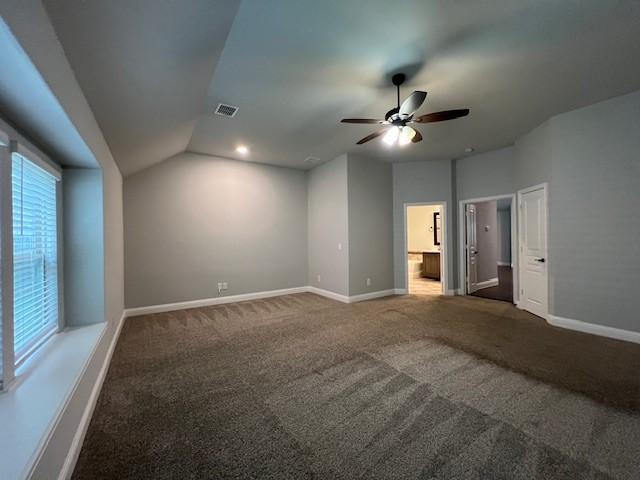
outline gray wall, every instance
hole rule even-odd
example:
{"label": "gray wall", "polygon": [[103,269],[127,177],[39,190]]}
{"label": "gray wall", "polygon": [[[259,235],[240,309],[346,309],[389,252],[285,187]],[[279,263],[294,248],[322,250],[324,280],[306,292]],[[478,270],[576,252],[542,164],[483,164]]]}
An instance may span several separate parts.
{"label": "gray wall", "polygon": [[514,176],[517,168],[514,147],[508,147],[501,149],[459,159],[454,162],[456,173],[457,201],[514,193]]}
{"label": "gray wall", "polygon": [[104,237],[102,217],[103,206],[102,195],[102,175],[99,169],[63,169],[63,202],[64,274],[64,309],[66,326],[80,326],[104,321]]}
{"label": "gray wall", "polygon": [[[124,304],[124,256],[123,233],[122,178],[98,125],[69,64],[44,8],[39,0],[22,0],[18,2],[0,2],[0,14],[32,61],[86,145],[92,158],[86,160],[98,163],[102,170],[104,254],[104,320],[109,323],[100,343],[94,351],[93,356],[49,439],[34,469],[33,478],[57,478],[88,402],[90,395],[123,312]],[[33,102],[39,102],[40,96],[32,95]]]}
{"label": "gray wall", "polygon": [[442,201],[447,201],[447,241],[446,248],[449,265],[447,289],[457,288],[457,261],[453,246],[455,235],[454,225],[457,220],[454,207],[455,183],[455,178],[452,171],[452,162],[447,160],[437,161],[409,162],[396,163],[392,164],[393,182],[394,280],[395,288],[406,289],[406,266],[404,260],[405,245],[404,218],[404,207],[406,203],[412,203]]}
{"label": "gray wall", "polygon": [[307,173],[308,187],[308,285],[331,291],[345,296],[349,295],[349,275],[348,178],[347,156],[343,155],[331,161],[315,168]]}
{"label": "gray wall", "polygon": [[477,257],[477,282],[483,282],[497,278],[498,244],[497,207],[495,201],[475,203],[476,211],[476,234],[478,254]]}
{"label": "gray wall", "polygon": [[551,172],[552,160],[551,141],[548,121],[539,126],[516,141],[514,146],[515,156],[515,162],[514,182],[512,188],[512,192],[531,186],[538,185],[545,182],[551,182]]}
{"label": "gray wall", "polygon": [[[84,143],[83,148],[76,148],[91,157],[83,160],[88,164],[97,162],[102,170],[103,181],[104,265],[104,285],[105,307],[104,320],[114,322],[120,320],[124,306],[124,255],[123,230],[122,177],[116,165],[106,142],[71,68],[46,12],[40,0],[24,0],[19,2],[0,2],[0,14],[11,30],[42,76]],[[58,140],[62,143],[69,142],[75,146],[76,139],[66,136]],[[33,101],[37,102],[40,97],[33,95]],[[19,123],[27,119],[13,119]]]}
{"label": "gray wall", "polygon": [[511,233],[511,212],[509,208],[498,209],[497,213],[498,227],[498,262],[505,264],[511,264],[511,248],[512,244]]}
{"label": "gray wall", "polygon": [[306,180],[303,171],[193,154],[180,154],[166,161],[126,178],[124,192],[125,213],[126,307],[146,306],[218,297],[217,282],[227,282],[229,287],[222,295],[231,295],[303,286],[307,277],[307,233]]}
{"label": "gray wall", "polygon": [[[549,308],[551,314],[592,323],[640,332],[640,321],[635,303],[635,285],[640,269],[640,247],[634,239],[640,238],[640,220],[633,207],[640,204],[640,138],[638,134],[640,118],[640,91],[553,117],[516,141],[512,147],[456,161],[456,184],[459,199],[513,193],[522,188],[547,182],[549,186]],[[479,172],[484,170],[492,174],[492,178],[483,178]],[[511,180],[508,172],[512,164]],[[447,181],[443,173],[441,182]]]}
{"label": "gray wall", "polygon": [[[394,288],[393,259],[393,217],[392,168],[390,163],[378,161],[365,157],[348,155],[348,223],[349,257],[349,292],[350,296]],[[366,285],[366,278],[371,278],[371,286]]]}
{"label": "gray wall", "polygon": [[554,314],[563,317],[640,332],[640,316],[638,312],[638,281],[640,275],[640,217],[637,208],[640,204],[640,91],[554,117],[548,126],[551,130],[552,172],[549,239],[550,262],[553,267]]}

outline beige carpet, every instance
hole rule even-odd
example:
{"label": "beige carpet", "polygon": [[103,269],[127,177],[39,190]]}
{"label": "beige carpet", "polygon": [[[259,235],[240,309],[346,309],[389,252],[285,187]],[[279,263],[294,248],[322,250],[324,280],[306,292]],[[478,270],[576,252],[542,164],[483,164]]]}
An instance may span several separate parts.
{"label": "beige carpet", "polygon": [[505,303],[469,297],[435,297],[404,296],[346,305],[311,294],[303,294],[132,318],[125,323],[74,474],[75,479],[255,479],[259,478],[314,479],[637,479],[640,468],[640,346],[558,329]]}

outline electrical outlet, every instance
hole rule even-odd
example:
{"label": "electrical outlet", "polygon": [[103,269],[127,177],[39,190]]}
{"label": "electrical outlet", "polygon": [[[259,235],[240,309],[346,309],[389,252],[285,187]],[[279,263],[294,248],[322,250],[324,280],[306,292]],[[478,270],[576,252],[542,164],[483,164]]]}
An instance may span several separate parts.
{"label": "electrical outlet", "polygon": [[371,280],[370,278],[366,278],[366,286],[371,286]]}
{"label": "electrical outlet", "polygon": [[227,282],[218,282],[217,284],[218,290],[218,294],[221,294],[221,292],[228,289],[228,285]]}
{"label": "electrical outlet", "polygon": [[317,275],[317,282],[320,283],[321,283],[321,276],[319,275]]}

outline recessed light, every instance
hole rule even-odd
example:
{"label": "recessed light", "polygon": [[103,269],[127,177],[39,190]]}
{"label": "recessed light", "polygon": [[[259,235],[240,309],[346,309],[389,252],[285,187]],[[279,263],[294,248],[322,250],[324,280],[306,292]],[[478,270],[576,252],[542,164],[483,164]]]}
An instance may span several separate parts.
{"label": "recessed light", "polygon": [[474,150],[474,148],[470,147],[466,147],[464,151],[467,153],[472,153]]}
{"label": "recessed light", "polygon": [[247,146],[243,145],[240,145],[236,147],[236,152],[237,152],[244,155],[245,154],[249,153],[249,149]]}

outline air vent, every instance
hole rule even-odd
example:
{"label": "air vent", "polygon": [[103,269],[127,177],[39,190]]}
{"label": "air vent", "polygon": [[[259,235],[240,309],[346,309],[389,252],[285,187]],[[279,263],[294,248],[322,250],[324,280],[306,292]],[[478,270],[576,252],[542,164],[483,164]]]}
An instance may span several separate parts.
{"label": "air vent", "polygon": [[235,116],[238,110],[238,107],[220,103],[217,107],[214,113],[218,115],[219,115],[231,118]]}

